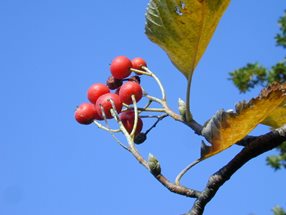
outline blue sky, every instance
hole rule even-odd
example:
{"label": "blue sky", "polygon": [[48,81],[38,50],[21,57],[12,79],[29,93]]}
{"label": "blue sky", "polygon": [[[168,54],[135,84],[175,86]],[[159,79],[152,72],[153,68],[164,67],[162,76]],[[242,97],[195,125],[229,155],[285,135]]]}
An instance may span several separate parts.
{"label": "blue sky", "polygon": [[[7,215],[76,215],[81,214],[90,215],[163,214],[167,215],[182,214],[191,208],[193,200],[170,193],[160,184],[125,151],[114,142],[108,133],[100,130],[95,126],[83,126],[76,123],[73,116],[76,106],[86,100],[86,90],[93,83],[104,82],[109,74],[109,64],[116,55],[125,55],[131,58],[140,56],[146,59],[149,67],[160,77],[167,91],[167,95],[170,106],[176,110],[178,96],[184,98],[186,82],[184,78],[170,62],[165,53],[157,46],[149,41],[144,34],[144,17],[147,1],[61,1],[5,0],[0,2],[0,91],[1,99],[0,174],[0,214]],[[268,67],[285,57],[285,50],[275,47],[274,37],[278,30],[277,20],[286,8],[286,2],[282,0],[274,1],[232,1],[194,75],[191,104],[194,116],[201,124],[221,108],[232,109],[237,101],[250,98],[258,93],[258,89],[246,95],[240,94],[228,79],[228,73],[248,62],[260,62]],[[272,151],[250,162],[236,174],[221,189],[206,209],[205,214],[260,215],[269,214],[272,207],[278,203],[286,208],[285,195],[285,171],[275,172],[265,165],[265,157]],[[167,118],[151,132],[146,143],[138,147],[146,158],[150,151],[160,160],[164,174],[171,179],[191,161],[199,157],[200,142],[202,138],[197,136],[185,126]],[[186,186],[202,189],[207,182],[207,178],[229,160],[241,149],[237,145],[197,166],[182,180]],[[147,78],[143,78],[143,85],[150,92],[156,92],[156,88]],[[267,132],[268,128],[261,126],[252,133],[259,134]],[[151,122],[147,121],[145,125],[145,130]]]}

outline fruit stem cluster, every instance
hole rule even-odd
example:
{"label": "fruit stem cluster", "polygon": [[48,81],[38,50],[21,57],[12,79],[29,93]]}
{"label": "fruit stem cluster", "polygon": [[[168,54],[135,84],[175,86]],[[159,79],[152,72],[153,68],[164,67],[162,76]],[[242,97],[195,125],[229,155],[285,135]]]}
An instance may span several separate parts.
{"label": "fruit stem cluster", "polygon": [[[178,121],[182,122],[186,124],[193,129],[196,133],[200,133],[201,129],[201,125],[200,125],[195,121],[193,119],[188,122],[184,119],[184,117],[170,109],[168,105],[166,96],[166,92],[160,80],[150,69],[143,65],[142,70],[131,68],[131,71],[137,74],[144,75],[153,78],[157,84],[160,90],[161,94],[161,98],[155,97],[150,95],[144,91],[144,96],[148,99],[147,104],[143,107],[138,107],[136,100],[134,95],[131,96],[132,100],[132,105],[122,104],[128,110],[133,109],[135,115],[133,127],[131,133],[127,131],[119,117],[115,107],[114,103],[111,98],[112,108],[111,112],[113,117],[119,125],[119,129],[110,129],[107,121],[104,115],[106,126],[104,126],[99,123],[95,121],[95,124],[101,129],[109,131],[112,135],[112,136],[123,148],[128,150],[136,159],[140,163],[155,176],[155,178],[168,188],[172,187],[172,191],[187,196],[191,193],[198,193],[198,192],[180,185],[180,181],[184,174],[192,167],[200,161],[198,160],[193,163],[180,172],[176,178],[175,183],[172,183],[166,178],[160,172],[155,175],[149,165],[147,160],[145,160],[136,147],[134,141],[139,115],[145,112],[159,113],[157,115],[153,115],[139,116],[142,118],[157,118],[156,122],[148,129],[143,133],[146,135],[154,128],[155,128],[160,121],[169,116]],[[118,133],[120,131],[123,133],[128,143],[128,147],[122,143],[115,137],[114,133]],[[156,108],[150,107],[154,102],[161,105],[161,108]],[[182,190],[184,191],[182,194]]]}
{"label": "fruit stem cluster", "polygon": [[[197,134],[201,134],[202,126],[192,118],[188,120],[187,114],[189,110],[181,111],[180,109],[180,114],[176,113],[168,106],[166,92],[163,85],[160,80],[147,66],[146,62],[141,58],[135,58],[132,60],[124,56],[119,56],[112,60],[110,67],[111,76],[108,77],[106,84],[98,83],[93,84],[87,91],[87,97],[90,103],[84,103],[78,107],[75,113],[75,118],[79,123],[88,125],[93,122],[99,128],[110,133],[113,139],[122,147],[129,152],[161,183],[166,187],[173,192],[190,197],[197,197],[199,192],[179,185],[180,180],[183,176],[194,164],[190,165],[180,172],[176,178],[175,183],[171,183],[167,178],[162,175],[160,163],[155,156],[149,156],[148,160],[144,159],[135,145],[141,144],[147,139],[147,135],[164,119],[168,116],[176,120],[185,124],[194,130]],[[152,78],[156,83],[160,91],[160,97],[153,96],[147,93],[141,85],[141,78],[138,76],[144,76]],[[152,126],[144,132],[141,132],[143,125],[142,118],[156,119]],[[122,143],[117,136],[116,133],[122,133],[127,141],[127,144]],[[109,120],[114,119],[117,124],[118,128],[111,128]],[[143,96],[147,102],[143,106],[139,105]],[[152,107],[153,103],[161,107]],[[152,115],[144,114],[151,111]],[[132,72],[136,75],[130,77]],[[188,108],[183,105],[183,109]]]}

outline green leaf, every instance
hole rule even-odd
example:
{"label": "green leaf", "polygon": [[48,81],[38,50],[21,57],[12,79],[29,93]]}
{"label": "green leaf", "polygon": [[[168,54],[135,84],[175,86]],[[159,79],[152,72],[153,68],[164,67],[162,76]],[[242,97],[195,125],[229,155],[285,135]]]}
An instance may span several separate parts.
{"label": "green leaf", "polygon": [[148,6],[146,16],[146,22],[145,31],[150,40],[157,44],[164,49],[175,66],[188,78],[191,76],[195,68],[206,49],[213,34],[222,16],[230,1],[231,0],[182,0],[184,1],[176,0],[151,0]]}
{"label": "green leaf", "polygon": [[286,213],[284,209],[279,206],[275,206],[272,210],[274,214],[275,215],[286,215]]}
{"label": "green leaf", "polygon": [[282,84],[274,83],[268,87],[263,90],[258,97],[252,99],[248,102],[244,101],[237,104],[234,111],[227,111],[221,110],[213,117],[208,121],[202,130],[202,133],[207,140],[211,143],[211,146],[204,145],[202,149],[201,157],[206,158],[214,155],[222,151],[231,146],[242,139],[252,131],[256,126],[262,122],[269,116],[282,104],[286,101],[286,84]]}
{"label": "green leaf", "polygon": [[265,83],[267,79],[267,69],[257,63],[248,63],[247,65],[234,71],[229,73],[230,77],[229,79],[233,81],[234,85],[238,88],[241,93],[244,93],[255,87],[259,84],[263,86]]}
{"label": "green leaf", "polygon": [[281,47],[286,48],[286,11],[285,11],[283,16],[280,18],[278,22],[280,26],[280,32],[276,35],[275,40],[276,38],[276,42],[278,46],[283,46]]}
{"label": "green leaf", "polygon": [[281,83],[286,82],[286,58],[285,58],[280,62],[279,62],[273,66],[272,67],[268,74],[268,82],[271,83],[275,82],[279,82]]}

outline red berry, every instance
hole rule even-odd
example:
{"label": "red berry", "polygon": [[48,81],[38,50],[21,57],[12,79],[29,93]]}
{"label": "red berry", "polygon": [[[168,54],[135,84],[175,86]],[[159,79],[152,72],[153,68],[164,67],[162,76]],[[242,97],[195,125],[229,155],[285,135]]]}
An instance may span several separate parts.
{"label": "red berry", "polygon": [[135,57],[137,58],[132,59],[131,64],[132,62],[132,68],[139,70],[142,70],[142,66],[147,67],[147,64],[145,60],[139,57]]}
{"label": "red berry", "polygon": [[107,119],[111,119],[112,117],[112,115],[110,111],[112,108],[112,104],[110,100],[112,100],[115,106],[117,113],[120,113],[122,108],[122,103],[120,97],[116,94],[111,93],[107,93],[99,97],[96,103],[95,107],[98,114],[100,116],[103,118],[101,107],[102,106],[106,117]]}
{"label": "red berry", "polygon": [[100,120],[101,118],[97,113],[96,109],[95,108],[94,104],[90,103],[84,103],[77,107],[77,108],[75,112],[75,117],[76,121],[80,123],[81,124],[90,124],[96,119]]}
{"label": "red berry", "polygon": [[140,84],[137,83],[133,81],[128,81],[125,83],[120,87],[119,94],[121,101],[126,104],[131,104],[133,103],[132,98],[131,96],[134,95],[135,97],[136,102],[137,102],[142,98],[143,94],[142,88],[141,88]]}
{"label": "red berry", "polygon": [[110,92],[109,88],[105,85],[101,83],[98,83],[94,84],[89,88],[87,92],[87,96],[91,103],[95,104],[98,98],[102,95],[106,94]]}
{"label": "red berry", "polygon": [[117,79],[123,79],[127,77],[131,74],[131,72],[130,68],[132,67],[132,63],[131,63],[130,59],[124,56],[119,56],[114,59],[113,60],[110,66],[110,70],[113,77]]}
{"label": "red berry", "polygon": [[[131,133],[135,122],[135,114],[133,110],[128,110],[126,111],[121,113],[120,118],[125,128],[128,132],[129,133]],[[140,133],[143,127],[143,123],[142,119],[138,116],[138,120],[135,133],[135,136]]]}

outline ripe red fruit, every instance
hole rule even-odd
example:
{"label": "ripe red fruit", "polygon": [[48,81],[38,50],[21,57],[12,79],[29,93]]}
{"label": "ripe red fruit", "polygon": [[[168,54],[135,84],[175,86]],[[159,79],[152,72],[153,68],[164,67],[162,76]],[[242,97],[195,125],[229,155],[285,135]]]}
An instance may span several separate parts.
{"label": "ripe red fruit", "polygon": [[[120,119],[122,122],[124,126],[128,133],[131,133],[135,122],[135,114],[133,110],[128,110],[126,111],[121,113],[120,115]],[[137,126],[136,127],[135,136],[140,133],[143,127],[143,123],[142,119],[138,116]]]}
{"label": "ripe red fruit", "polygon": [[142,66],[147,67],[147,64],[145,60],[139,57],[135,57],[137,58],[132,59],[131,64],[132,62],[132,68],[139,70],[142,70]]}
{"label": "ripe red fruit", "polygon": [[119,56],[114,59],[113,60],[110,66],[110,70],[113,77],[117,79],[123,79],[127,77],[131,74],[131,72],[130,68],[132,67],[132,63],[131,63],[130,59],[124,56]]}
{"label": "ripe red fruit", "polygon": [[112,100],[114,104],[115,108],[118,114],[119,112],[120,114],[122,107],[122,103],[120,97],[116,94],[111,93],[107,93],[99,97],[95,105],[96,110],[99,116],[103,118],[101,107],[102,106],[106,117],[107,119],[111,119],[112,117],[112,115],[110,111],[112,108],[112,104],[110,100]]}
{"label": "ripe red fruit", "polygon": [[142,88],[141,88],[140,84],[137,83],[133,81],[128,81],[125,83],[120,87],[119,94],[121,101],[126,104],[131,104],[133,103],[132,98],[131,96],[134,95],[135,97],[136,102],[137,102],[142,98],[143,94]]}
{"label": "ripe red fruit", "polygon": [[95,104],[98,98],[102,95],[106,94],[110,92],[109,88],[105,85],[101,83],[97,83],[90,86],[90,87],[87,92],[87,96],[90,102],[93,102],[91,103]]}
{"label": "ripe red fruit", "polygon": [[95,108],[94,104],[90,103],[84,103],[77,107],[77,108],[74,115],[77,122],[79,122],[81,124],[86,124],[84,125],[91,124],[95,119],[100,120],[102,119],[98,114]]}

